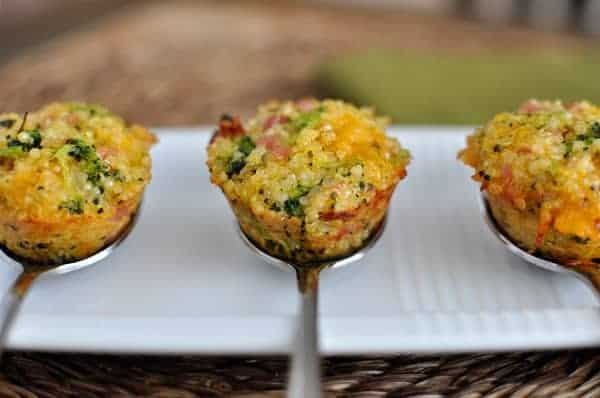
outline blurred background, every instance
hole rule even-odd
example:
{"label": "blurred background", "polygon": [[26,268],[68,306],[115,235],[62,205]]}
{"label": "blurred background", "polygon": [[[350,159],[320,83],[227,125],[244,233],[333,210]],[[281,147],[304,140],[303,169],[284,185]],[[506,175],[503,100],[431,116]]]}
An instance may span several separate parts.
{"label": "blurred background", "polygon": [[258,104],[273,98],[285,99],[305,96],[338,97],[373,106],[400,124],[479,124],[497,111],[513,109],[528,97],[575,99],[584,98],[600,103],[600,0],[306,0],[302,1],[202,0],[145,1],[107,0],[0,0],[0,112],[31,110],[53,100],[81,100],[101,103],[131,120],[153,126],[211,124],[224,112],[249,116]]}

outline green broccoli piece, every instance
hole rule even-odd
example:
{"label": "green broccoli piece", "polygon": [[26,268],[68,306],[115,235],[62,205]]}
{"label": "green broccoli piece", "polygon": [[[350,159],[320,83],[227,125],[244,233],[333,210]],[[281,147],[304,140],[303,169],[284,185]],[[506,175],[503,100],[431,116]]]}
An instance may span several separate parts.
{"label": "green broccoli piece", "polygon": [[82,215],[84,212],[84,201],[81,197],[76,199],[68,200],[63,202],[59,205],[59,209],[63,209],[68,210],[70,214],[77,215]]}
{"label": "green broccoli piece", "polygon": [[290,193],[289,198],[284,202],[283,207],[286,213],[290,216],[303,217],[304,215],[304,210],[302,205],[300,202],[300,198],[308,194],[312,188],[301,185],[297,185]]}
{"label": "green broccoli piece", "polygon": [[321,115],[324,110],[321,106],[319,108],[306,112],[301,113],[293,119],[292,119],[291,123],[294,129],[299,132],[306,128],[313,128],[317,126],[321,119]]}
{"label": "green broccoli piece", "polygon": [[299,184],[294,188],[290,191],[289,196],[293,198],[299,198],[306,195],[310,190],[311,188],[304,186]]}
{"label": "green broccoli piece", "polygon": [[19,139],[10,139],[6,145],[10,148],[20,147],[23,152],[28,152],[34,148],[41,148],[42,137],[39,131],[25,131],[20,134],[23,134],[27,137],[24,142]]}
{"label": "green broccoli piece", "polygon": [[82,140],[78,139],[70,139],[65,142],[69,146],[67,154],[78,161],[86,160],[84,161],[93,161],[97,156],[96,152],[94,147],[86,143]]}
{"label": "green broccoli piece", "polygon": [[246,162],[244,158],[240,159],[233,159],[229,162],[226,173],[230,179],[233,175],[238,175],[245,166]]}
{"label": "green broccoli piece", "polygon": [[304,215],[304,211],[301,204],[299,200],[299,198],[288,198],[284,203],[284,209],[286,213],[290,216],[301,217]]}
{"label": "green broccoli piece", "polygon": [[247,136],[243,136],[238,143],[237,151],[242,155],[236,153],[230,158],[228,163],[226,172],[229,178],[240,173],[246,164],[246,157],[253,151],[256,146],[251,137]]}
{"label": "green broccoli piece", "polygon": [[15,158],[21,156],[25,154],[22,147],[20,146],[8,146],[10,147],[0,149],[0,158]]}
{"label": "green broccoli piece", "polygon": [[94,146],[87,143],[80,139],[70,139],[54,154],[62,167],[65,180],[69,180],[69,164],[68,159],[70,158],[79,163],[82,170],[87,176],[88,181],[99,188],[101,188],[101,184],[102,177],[110,177],[118,181],[124,181],[124,178],[118,170],[111,169],[108,164],[99,157]]}
{"label": "green broccoli piece", "polygon": [[243,136],[240,140],[238,144],[238,149],[243,155],[247,156],[253,151],[256,146],[251,137],[247,136]]}
{"label": "green broccoli piece", "polygon": [[590,134],[595,138],[600,138],[600,122],[594,122],[590,127]]}

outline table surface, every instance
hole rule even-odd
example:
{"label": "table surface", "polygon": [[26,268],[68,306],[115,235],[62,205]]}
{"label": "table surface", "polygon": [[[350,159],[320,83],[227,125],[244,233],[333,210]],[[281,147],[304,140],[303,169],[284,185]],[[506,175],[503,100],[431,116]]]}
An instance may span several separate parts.
{"label": "table surface", "polygon": [[[431,16],[410,16],[360,10],[341,12],[334,8],[302,7],[274,1],[262,2],[179,1],[175,2],[135,2],[91,24],[19,54],[0,66],[1,111],[28,111],[54,100],[75,99],[103,103],[130,120],[151,125],[187,125],[211,123],[224,111],[249,116],[257,104],[272,98],[286,98],[321,94],[313,72],[320,61],[331,55],[374,47],[387,47],[423,51],[438,49],[465,52],[512,48],[527,50],[542,48],[578,51],[590,43],[576,37],[536,32],[514,27],[486,29],[476,23]],[[144,357],[30,353],[8,353],[1,364],[0,395],[14,397],[122,397],[282,396],[285,377],[286,360],[279,358]],[[448,356],[400,356],[357,358],[328,358],[324,364],[324,387],[332,397],[428,396],[487,397],[524,396],[600,397],[600,352],[593,350],[585,351]]]}

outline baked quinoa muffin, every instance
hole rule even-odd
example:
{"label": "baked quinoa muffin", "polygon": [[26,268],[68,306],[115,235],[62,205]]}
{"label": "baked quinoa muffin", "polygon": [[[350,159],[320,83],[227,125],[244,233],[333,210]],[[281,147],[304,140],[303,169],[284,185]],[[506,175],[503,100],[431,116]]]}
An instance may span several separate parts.
{"label": "baked quinoa muffin", "polygon": [[500,113],[467,139],[467,147],[458,156],[463,162],[475,169],[474,179],[481,183],[481,189],[486,192],[490,208],[496,221],[513,240],[523,248],[566,265],[571,264],[589,264],[600,260],[600,108],[587,102],[579,102],[566,106],[559,102],[529,100],[516,113]]}
{"label": "baked quinoa muffin", "polygon": [[30,262],[44,264],[59,264],[87,257],[111,242],[128,223],[140,203],[145,187],[150,181],[151,164],[149,150],[156,138],[143,127],[128,124],[102,107],[77,103],[54,103],[30,114],[22,115],[12,113],[0,115],[0,242],[13,254]]}
{"label": "baked quinoa muffin", "polygon": [[331,100],[320,101],[308,99],[295,102],[271,102],[259,108],[258,114],[243,126],[237,118],[224,116],[208,148],[208,164],[212,182],[220,187],[229,201],[244,233],[270,254],[300,263],[325,260],[346,255],[360,247],[367,240],[383,219],[393,192],[398,182],[405,177],[410,155],[396,140],[385,135],[386,120],[376,117],[371,109],[355,107],[344,102]]}

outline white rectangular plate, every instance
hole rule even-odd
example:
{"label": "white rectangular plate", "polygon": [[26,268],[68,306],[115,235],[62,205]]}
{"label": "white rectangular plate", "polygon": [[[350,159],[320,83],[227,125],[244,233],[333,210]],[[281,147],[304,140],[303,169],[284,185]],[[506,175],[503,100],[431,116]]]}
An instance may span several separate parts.
{"label": "white rectangular plate", "polygon": [[[325,354],[366,354],[371,353],[489,351],[589,346],[600,343],[600,313],[593,294],[577,280],[533,268],[506,252],[482,224],[476,199],[478,188],[469,178],[470,171],[456,160],[456,153],[463,145],[466,128],[396,128],[391,130],[412,153],[414,160],[393,199],[387,230],[377,247],[363,262],[324,274],[320,299],[321,347]],[[291,340],[297,306],[294,276],[253,259],[236,235],[231,211],[218,189],[210,185],[204,156],[210,129],[160,129],[160,142],[154,150],[154,179],[148,189],[140,222],[126,242],[112,257],[94,267],[59,278],[43,278],[33,288],[9,337],[9,347],[16,349],[141,353],[266,354],[287,352]],[[7,286],[12,275],[4,268],[1,281]]]}

